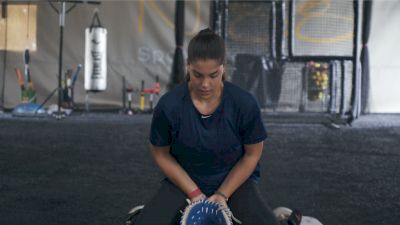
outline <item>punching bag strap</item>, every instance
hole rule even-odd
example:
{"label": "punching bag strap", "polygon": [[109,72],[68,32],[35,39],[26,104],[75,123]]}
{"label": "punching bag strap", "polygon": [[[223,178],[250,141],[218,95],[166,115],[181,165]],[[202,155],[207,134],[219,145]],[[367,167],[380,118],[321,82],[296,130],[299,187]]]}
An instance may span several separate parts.
{"label": "punching bag strap", "polygon": [[[96,8],[94,12],[94,14],[92,18],[92,21],[90,27],[90,33],[92,30],[92,28],[97,27],[102,27],[99,16],[98,15],[98,9]],[[96,24],[97,21],[97,26]]]}

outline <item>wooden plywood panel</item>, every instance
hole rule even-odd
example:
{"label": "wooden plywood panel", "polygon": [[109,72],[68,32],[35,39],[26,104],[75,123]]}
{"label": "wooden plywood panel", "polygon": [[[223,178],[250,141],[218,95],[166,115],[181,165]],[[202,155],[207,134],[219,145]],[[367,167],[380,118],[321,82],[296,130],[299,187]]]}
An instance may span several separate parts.
{"label": "wooden plywood panel", "polygon": [[36,51],[37,47],[36,41],[37,7],[36,5],[17,5],[7,5],[7,18],[0,18],[0,50],[17,51],[22,51],[28,49],[31,51]]}

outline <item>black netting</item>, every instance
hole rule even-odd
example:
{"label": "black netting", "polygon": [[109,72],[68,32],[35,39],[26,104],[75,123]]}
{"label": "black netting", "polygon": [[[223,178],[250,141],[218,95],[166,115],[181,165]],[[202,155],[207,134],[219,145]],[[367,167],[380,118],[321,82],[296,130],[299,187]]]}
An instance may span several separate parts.
{"label": "black netting", "polygon": [[344,61],[344,71],[343,76],[344,74],[343,90],[344,94],[343,95],[343,112],[347,112],[351,110],[351,100],[353,85],[353,62],[351,61]]}
{"label": "black netting", "polygon": [[342,93],[341,91],[342,87],[342,81],[343,77],[342,72],[342,62],[338,60],[335,60],[330,62],[330,72],[331,76],[330,85],[331,85],[330,90],[330,94],[331,98],[330,99],[329,112],[332,113],[340,113],[340,109]]}
{"label": "black netting", "polygon": [[[284,72],[282,75],[281,86],[281,90],[278,103],[275,111],[280,112],[299,112],[300,107],[302,100],[303,85],[302,80],[302,73],[304,65],[303,63],[286,63]],[[273,110],[272,108],[268,110]]]}
{"label": "black netting", "polygon": [[298,56],[353,56],[354,14],[353,1],[320,1],[298,0],[293,2],[292,19],[292,44],[293,55]]}
{"label": "black netting", "polygon": [[230,1],[228,7],[229,12],[228,17],[226,41],[227,41],[227,51],[230,56],[234,56],[239,53],[245,53],[259,55],[270,55],[270,26],[271,6],[271,2],[253,1]]}
{"label": "black netting", "polygon": [[300,109],[309,112],[324,112],[328,111],[329,104],[331,99],[331,95],[330,91],[331,87],[331,79],[332,77],[329,68],[329,64],[326,62],[317,62],[311,61],[305,64],[303,75],[303,82],[304,86],[303,97],[303,105],[304,109]]}
{"label": "black netting", "polygon": [[286,58],[289,56],[289,21],[290,23],[289,16],[289,1],[282,1],[281,9],[282,13],[281,18],[277,18],[277,20],[279,20],[283,27],[282,38],[282,44],[281,48],[282,56]]}
{"label": "black netting", "polygon": [[[290,17],[289,5],[293,3],[294,11],[299,12],[293,19],[294,27],[299,24],[303,26],[300,32],[306,32],[307,35],[321,39],[326,39],[330,37],[344,34],[353,36],[354,19],[353,2],[334,2],[326,7],[323,2],[301,0],[295,2],[284,0],[275,4],[270,1],[229,1],[225,21],[225,35],[227,46],[228,64],[227,71],[228,79],[254,95],[262,109],[267,112],[296,113],[301,112],[343,114],[349,111],[351,106],[352,72],[352,62],[339,60],[306,62],[302,59],[296,62],[297,58],[290,59],[289,52],[289,37]],[[333,41],[326,43],[298,38],[293,44],[294,52],[299,55],[324,56],[351,56],[353,49],[353,37],[346,37],[346,41]],[[303,20],[308,20],[308,23],[301,24]],[[304,15],[304,12],[309,12],[309,15]],[[276,35],[273,41],[271,35]],[[343,24],[344,17],[347,22]],[[271,29],[276,29],[275,33]],[[273,55],[271,51],[276,51]]]}

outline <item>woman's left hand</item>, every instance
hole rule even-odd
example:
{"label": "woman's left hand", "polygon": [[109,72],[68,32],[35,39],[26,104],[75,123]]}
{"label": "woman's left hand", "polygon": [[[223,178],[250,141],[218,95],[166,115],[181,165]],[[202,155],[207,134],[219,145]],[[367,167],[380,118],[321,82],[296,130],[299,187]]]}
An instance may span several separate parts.
{"label": "woman's left hand", "polygon": [[207,199],[207,200],[215,203],[219,203],[221,205],[225,208],[228,208],[227,202],[226,202],[225,198],[222,197],[222,196],[215,194],[214,194]]}

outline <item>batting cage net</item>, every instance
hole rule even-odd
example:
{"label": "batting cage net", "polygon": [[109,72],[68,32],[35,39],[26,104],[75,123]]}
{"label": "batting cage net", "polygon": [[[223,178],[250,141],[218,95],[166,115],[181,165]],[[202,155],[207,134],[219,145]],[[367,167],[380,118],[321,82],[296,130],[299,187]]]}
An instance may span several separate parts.
{"label": "batting cage net", "polygon": [[319,1],[309,0],[287,1],[214,1],[214,29],[219,32],[226,39],[228,60],[227,71],[229,80],[252,93],[256,98],[263,111],[283,113],[314,113],[344,115],[351,109],[351,101],[353,84],[353,62],[355,15],[353,1]]}
{"label": "batting cage net", "polygon": [[228,55],[233,55],[245,53],[257,55],[271,55],[271,37],[271,2],[251,1],[245,1],[237,2],[233,1],[228,3],[228,18],[226,38],[228,49]]}
{"label": "batting cage net", "polygon": [[293,56],[353,56],[353,35],[355,21],[354,18],[354,9],[352,1],[333,1],[327,0],[323,1],[307,0],[297,0],[292,2],[291,19],[291,28],[292,32],[291,39],[293,46]]}

